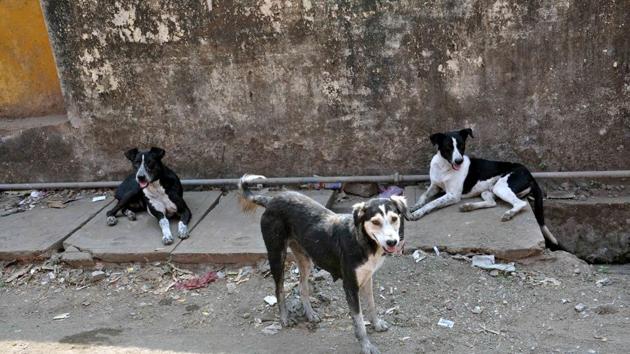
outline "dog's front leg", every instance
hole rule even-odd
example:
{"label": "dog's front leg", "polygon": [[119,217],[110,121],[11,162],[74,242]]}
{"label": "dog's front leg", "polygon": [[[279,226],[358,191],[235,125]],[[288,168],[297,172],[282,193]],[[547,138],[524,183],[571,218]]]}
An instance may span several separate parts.
{"label": "dog's front leg", "polygon": [[190,221],[191,217],[191,212],[187,205],[184,203],[183,207],[184,207],[180,220],[178,224],[178,236],[180,239],[184,239],[189,237],[188,225]]}
{"label": "dog's front leg", "polygon": [[356,279],[356,277],[350,277],[344,276],[344,288],[354,325],[355,336],[361,345],[362,354],[380,354],[380,352],[370,341],[367,335],[359,300],[359,291]]}
{"label": "dog's front leg", "polygon": [[411,213],[422,207],[428,202],[436,195],[440,192],[440,188],[435,184],[431,183],[429,187],[420,197],[415,204],[411,209]]}
{"label": "dog's front leg", "polygon": [[372,324],[374,328],[377,332],[388,331],[388,324],[382,319],[378,318],[373,295],[373,286],[372,277],[369,277],[369,280],[366,281],[360,289],[360,293],[363,301],[367,301],[367,313],[369,320]]}
{"label": "dog's front leg", "polygon": [[461,199],[461,193],[455,194],[456,193],[447,192],[445,195],[427,204],[421,208],[411,213],[410,221],[414,221],[418,220],[425,215],[436,209],[442,208],[459,202]]}
{"label": "dog's front leg", "polygon": [[162,243],[165,245],[169,245],[173,243],[173,239],[170,228],[170,223],[165,214],[165,210],[162,208],[158,209],[149,202],[148,205],[148,209],[149,213],[158,219],[159,224],[162,232]]}

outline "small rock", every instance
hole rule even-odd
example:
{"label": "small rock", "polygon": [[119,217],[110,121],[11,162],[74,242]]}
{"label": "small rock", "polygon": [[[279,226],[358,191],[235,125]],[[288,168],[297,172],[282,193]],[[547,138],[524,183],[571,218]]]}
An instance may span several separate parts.
{"label": "small rock", "polygon": [[603,304],[605,305],[600,305],[595,308],[594,312],[600,315],[614,314],[618,312],[619,311],[614,305],[610,304]]}
{"label": "small rock", "polygon": [[561,299],[561,303],[564,304],[569,303],[572,301],[568,299],[563,299],[565,298]]}
{"label": "small rock", "polygon": [[313,273],[313,279],[316,281],[325,280],[326,278],[327,277],[331,274],[324,270],[319,270]]}
{"label": "small rock", "polygon": [[272,324],[263,328],[262,333],[270,335],[273,335],[277,333],[281,329],[281,325],[277,323],[273,323],[275,324]]}
{"label": "small rock", "polygon": [[270,270],[270,266],[268,261],[267,259],[263,259],[257,263],[257,269],[259,273],[265,273],[269,271]]}
{"label": "small rock", "polygon": [[227,293],[229,294],[233,294],[236,290],[236,284],[234,283],[227,283],[226,288],[227,286]]}
{"label": "small rock", "polygon": [[244,319],[246,319],[250,318],[251,314],[248,312],[244,312],[246,313],[243,313],[241,317]]}
{"label": "small rock", "polygon": [[91,278],[92,282],[96,282],[101,280],[105,278],[106,277],[106,273],[104,271],[100,270],[96,270],[91,273]]}
{"label": "small rock", "polygon": [[302,302],[297,296],[287,296],[285,300],[285,305],[287,310],[290,314],[299,315],[303,313],[304,313]]}
{"label": "small rock", "polygon": [[474,314],[481,314],[483,312],[483,308],[479,306],[476,306],[470,311]]}
{"label": "small rock", "polygon": [[586,310],[587,306],[581,303],[578,303],[574,308],[576,312],[580,313]]}
{"label": "small rock", "polygon": [[607,276],[606,278],[600,279],[596,281],[596,286],[599,287],[607,286],[612,284],[612,282]]}
{"label": "small rock", "polygon": [[325,304],[328,304],[332,302],[332,297],[326,294],[322,293],[318,293],[317,296],[318,300]]}
{"label": "small rock", "polygon": [[499,271],[495,269],[495,270],[490,271],[489,274],[489,275],[493,277],[497,277],[499,275]]}
{"label": "small rock", "polygon": [[264,300],[268,305],[272,306],[276,304],[277,302],[277,298],[275,296],[269,295],[264,298]]}

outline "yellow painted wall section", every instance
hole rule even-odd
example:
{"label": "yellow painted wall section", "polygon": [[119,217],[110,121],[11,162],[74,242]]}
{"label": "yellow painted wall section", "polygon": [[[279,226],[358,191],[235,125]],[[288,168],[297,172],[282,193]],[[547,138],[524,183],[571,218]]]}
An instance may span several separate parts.
{"label": "yellow painted wall section", "polygon": [[0,0],[0,118],[14,118],[40,116],[63,113],[63,99],[45,24],[40,5],[38,0]]}

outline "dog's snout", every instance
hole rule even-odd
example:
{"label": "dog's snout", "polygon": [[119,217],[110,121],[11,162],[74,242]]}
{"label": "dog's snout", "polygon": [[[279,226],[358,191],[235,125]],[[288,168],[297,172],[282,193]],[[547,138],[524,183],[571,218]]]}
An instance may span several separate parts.
{"label": "dog's snout", "polygon": [[458,165],[462,164],[463,162],[463,158],[458,158],[454,160],[454,163]]}
{"label": "dog's snout", "polygon": [[390,246],[391,247],[396,245],[397,243],[397,241],[395,240],[387,240],[386,242],[387,246]]}
{"label": "dog's snout", "polygon": [[146,181],[147,177],[144,175],[138,175],[137,177],[138,181],[142,182]]}

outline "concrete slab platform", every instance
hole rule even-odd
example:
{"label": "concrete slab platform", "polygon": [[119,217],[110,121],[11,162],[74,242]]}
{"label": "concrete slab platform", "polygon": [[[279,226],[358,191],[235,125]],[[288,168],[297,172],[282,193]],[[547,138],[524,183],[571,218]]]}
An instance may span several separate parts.
{"label": "concrete slab platform", "polygon": [[[164,246],[161,241],[161,230],[155,218],[146,212],[138,213],[136,221],[130,221],[125,217],[119,216],[117,225],[113,226],[106,226],[106,210],[102,211],[83,227],[64,242],[64,247],[69,248],[73,247],[83,252],[89,252],[93,258],[107,262],[146,262],[167,260],[171,251],[181,242],[189,242],[190,238],[182,241],[177,238],[177,220],[171,220],[171,228],[175,241],[172,245]],[[203,217],[219,200],[222,192],[209,191],[207,192],[185,192],[184,197],[193,215],[189,227],[191,232]]]}
{"label": "concrete slab platform", "polygon": [[[260,230],[260,218],[265,209],[257,208],[254,214],[245,214],[241,212],[237,193],[231,193],[221,199],[219,204],[198,226],[192,234],[189,241],[181,243],[172,253],[172,260],[179,263],[202,263],[206,262],[221,263],[253,263],[261,259],[266,258],[267,254]],[[328,206],[333,196],[333,191],[325,190],[318,191],[303,191],[302,193],[314,199],[323,205]]]}
{"label": "concrete slab platform", "polygon": [[[417,221],[405,223],[406,249],[422,249],[430,252],[435,245],[443,252],[465,254],[469,253],[488,254],[494,254],[497,258],[510,261],[540,254],[544,249],[545,245],[543,237],[530,206],[506,223],[501,221],[502,214],[509,209],[508,204],[497,200],[497,207],[466,212],[459,212],[459,204],[436,210]],[[404,193],[408,200],[409,205],[413,205],[418,198],[424,191],[415,186],[406,188]],[[478,201],[473,199],[467,199],[459,203]]]}
{"label": "concrete slab platform", "polygon": [[112,202],[113,198],[98,202],[93,202],[87,198],[70,203],[66,208],[59,209],[53,208],[36,208],[32,210],[3,217],[0,220],[0,260],[31,260],[45,258],[53,251],[61,247],[63,241],[75,231]]}

